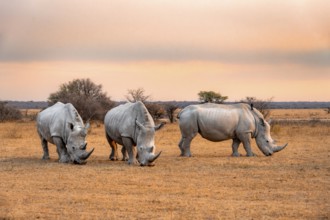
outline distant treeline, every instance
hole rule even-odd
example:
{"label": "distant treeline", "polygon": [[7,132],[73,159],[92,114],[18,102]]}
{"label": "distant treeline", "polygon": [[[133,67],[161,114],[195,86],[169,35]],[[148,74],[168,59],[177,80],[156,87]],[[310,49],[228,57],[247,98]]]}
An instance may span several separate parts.
{"label": "distant treeline", "polygon": [[14,107],[20,109],[43,109],[47,107],[48,107],[48,102],[42,101],[5,101],[9,106]]}
{"label": "distant treeline", "polygon": [[[329,108],[330,106],[330,102],[270,102],[269,105],[269,109],[316,109]],[[183,108],[189,105],[194,104],[199,104],[199,102],[193,101],[172,101],[171,103],[175,103],[179,108]],[[232,104],[239,103],[241,102],[224,102],[224,104]],[[154,102],[157,103],[161,104],[164,103],[168,103],[170,102]]]}
{"label": "distant treeline", "polygon": [[[271,110],[272,109],[306,109],[325,108],[329,108],[330,106],[330,102],[271,102],[269,105]],[[48,102],[42,101],[4,101],[10,106],[20,109],[43,109],[47,107],[48,107]],[[153,103],[162,104],[172,103],[174,104],[180,108],[183,108],[189,105],[193,104],[197,104],[200,102],[192,101],[156,101]],[[225,102],[225,104],[231,104],[236,103],[238,102]],[[118,102],[118,104],[125,103],[123,102]]]}

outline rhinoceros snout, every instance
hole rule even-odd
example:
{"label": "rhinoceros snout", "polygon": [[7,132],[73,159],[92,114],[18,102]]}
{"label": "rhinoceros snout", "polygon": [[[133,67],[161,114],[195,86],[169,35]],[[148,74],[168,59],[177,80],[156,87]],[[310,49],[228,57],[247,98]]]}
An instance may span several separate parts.
{"label": "rhinoceros snout", "polygon": [[84,165],[88,162],[86,161],[80,161],[74,160],[73,163],[79,165]]}
{"label": "rhinoceros snout", "polygon": [[264,155],[266,156],[272,156],[273,153],[271,152],[269,152]]}

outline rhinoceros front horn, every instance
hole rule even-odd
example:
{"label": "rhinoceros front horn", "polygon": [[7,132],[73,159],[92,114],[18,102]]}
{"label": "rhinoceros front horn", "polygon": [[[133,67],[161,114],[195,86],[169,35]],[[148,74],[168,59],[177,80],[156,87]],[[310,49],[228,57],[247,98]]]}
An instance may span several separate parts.
{"label": "rhinoceros front horn", "polygon": [[151,163],[155,161],[160,155],[162,152],[161,150],[158,154],[153,157],[154,158],[149,159],[149,163]]}
{"label": "rhinoceros front horn", "polygon": [[281,146],[277,146],[273,148],[272,147],[273,152],[278,152],[284,149],[288,144],[286,143],[285,145]]}
{"label": "rhinoceros front horn", "polygon": [[80,159],[85,160],[87,160],[92,153],[93,153],[94,149],[94,148],[88,152],[84,153],[80,158]]}

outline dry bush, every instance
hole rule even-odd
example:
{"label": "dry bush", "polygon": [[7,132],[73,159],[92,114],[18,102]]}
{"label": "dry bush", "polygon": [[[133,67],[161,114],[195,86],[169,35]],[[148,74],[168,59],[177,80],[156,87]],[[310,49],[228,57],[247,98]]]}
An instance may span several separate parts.
{"label": "dry bush", "polygon": [[178,105],[177,103],[173,101],[174,102],[165,102],[163,105],[166,112],[167,117],[168,117],[170,122],[172,123],[174,122],[176,118],[175,119],[175,114],[174,114],[177,109],[178,109]]}
{"label": "dry bush", "polygon": [[271,114],[270,105],[273,99],[273,97],[265,100],[259,99],[258,99],[255,97],[247,97],[244,99],[240,101],[248,104],[252,106],[258,110],[263,115],[265,119],[269,118],[270,114]]}
{"label": "dry bush", "polygon": [[1,102],[0,100],[0,122],[9,121],[18,120],[22,119],[22,115],[20,111],[14,107],[8,106],[6,102]]}
{"label": "dry bush", "polygon": [[156,120],[157,120],[163,117],[166,113],[163,106],[160,104],[149,102],[145,103],[144,103],[148,111],[155,121]]}
{"label": "dry bush", "polygon": [[32,121],[36,121],[38,113],[42,110],[38,109],[24,109],[26,110],[21,110],[23,117],[24,120]]}

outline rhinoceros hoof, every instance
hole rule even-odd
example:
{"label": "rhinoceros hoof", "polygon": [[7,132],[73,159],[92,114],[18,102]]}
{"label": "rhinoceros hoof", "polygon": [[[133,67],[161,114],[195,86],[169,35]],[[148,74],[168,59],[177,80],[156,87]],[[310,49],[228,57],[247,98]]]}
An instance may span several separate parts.
{"label": "rhinoceros hoof", "polygon": [[255,154],[253,152],[251,153],[246,154],[247,157],[253,157],[257,155]]}
{"label": "rhinoceros hoof", "polygon": [[180,154],[180,157],[191,157],[191,154]]}
{"label": "rhinoceros hoof", "polygon": [[128,165],[133,165],[138,163],[137,160],[128,160],[127,164],[128,162]]}
{"label": "rhinoceros hoof", "polygon": [[238,153],[233,153],[232,156],[235,157],[240,157],[241,155],[241,154],[237,152]]}
{"label": "rhinoceros hoof", "polygon": [[43,155],[42,160],[49,160],[51,158],[48,156],[44,156]]}

